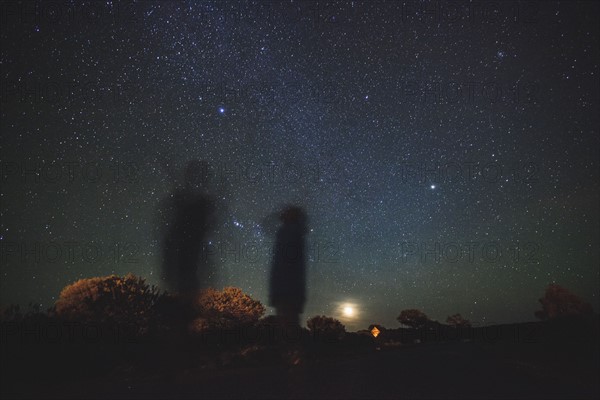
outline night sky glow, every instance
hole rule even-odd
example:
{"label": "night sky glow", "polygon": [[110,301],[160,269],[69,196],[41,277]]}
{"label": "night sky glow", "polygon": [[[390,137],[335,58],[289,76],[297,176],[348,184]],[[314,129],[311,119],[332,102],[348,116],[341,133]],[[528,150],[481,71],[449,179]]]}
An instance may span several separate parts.
{"label": "night sky glow", "polygon": [[414,307],[441,321],[456,312],[479,324],[530,321],[547,284],[556,281],[599,308],[599,194],[600,60],[598,2],[316,2],[142,1],[81,4],[3,2],[1,18],[1,223],[0,302],[51,306],[64,286],[80,278],[132,272],[160,286],[160,236],[164,223],[159,205],[182,181],[186,163],[197,158],[209,162],[210,187],[220,206],[218,229],[206,244],[206,254],[215,260],[215,286],[237,286],[266,304],[273,233],[272,215],[286,203],[302,205],[309,215],[307,301],[303,320],[317,314],[335,316],[350,329],[365,329],[372,322],[396,328],[399,311]]}

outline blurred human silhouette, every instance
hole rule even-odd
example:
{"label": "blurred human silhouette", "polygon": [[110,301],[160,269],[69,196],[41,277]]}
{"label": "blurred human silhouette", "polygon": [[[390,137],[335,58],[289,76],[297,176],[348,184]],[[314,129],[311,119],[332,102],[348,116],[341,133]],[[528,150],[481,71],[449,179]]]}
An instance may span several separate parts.
{"label": "blurred human silhouette", "polygon": [[281,225],[277,232],[271,269],[269,299],[269,305],[274,307],[281,322],[286,324],[299,326],[299,316],[303,311],[306,298],[306,262],[305,239],[307,228],[307,217],[305,212],[301,207],[293,206],[287,206],[280,214]]}
{"label": "blurred human silhouette", "polygon": [[161,209],[163,227],[162,248],[162,270],[163,278],[170,289],[185,295],[194,294],[212,276],[211,264],[206,251],[207,239],[214,226],[215,200],[209,193],[209,164],[205,161],[193,160],[186,165],[184,173],[184,184],[180,187],[176,187],[165,200]]}

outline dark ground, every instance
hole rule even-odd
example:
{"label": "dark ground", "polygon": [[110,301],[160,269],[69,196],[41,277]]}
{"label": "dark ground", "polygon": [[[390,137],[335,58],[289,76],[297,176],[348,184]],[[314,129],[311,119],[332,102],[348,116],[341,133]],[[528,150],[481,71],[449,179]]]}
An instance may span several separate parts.
{"label": "dark ground", "polygon": [[317,358],[306,357],[297,365],[231,366],[218,368],[196,367],[171,371],[141,372],[132,367],[111,373],[105,377],[54,384],[47,382],[36,387],[29,384],[14,386],[11,393],[4,392],[2,398],[150,398],[154,399],[203,398],[370,398],[374,399],[393,398],[495,398],[499,399],[512,398],[564,399],[597,398],[600,394],[598,379],[598,353],[581,351],[567,346],[561,349],[549,349],[548,344],[501,342],[455,342],[413,344],[341,356]]}

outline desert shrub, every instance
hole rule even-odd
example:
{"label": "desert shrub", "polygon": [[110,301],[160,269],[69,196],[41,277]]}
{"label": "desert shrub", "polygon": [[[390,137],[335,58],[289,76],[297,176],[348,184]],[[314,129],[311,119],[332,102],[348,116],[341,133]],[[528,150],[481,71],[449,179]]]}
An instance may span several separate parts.
{"label": "desert shrub", "polygon": [[0,307],[0,322],[13,322],[20,321],[23,317],[23,313],[21,312],[20,305],[12,304],[8,306]]}
{"label": "desert shrub", "polygon": [[197,297],[194,305],[198,316],[190,325],[190,329],[195,332],[213,328],[228,328],[246,325],[250,325],[256,323],[265,311],[265,307],[258,301],[246,294],[241,289],[234,287],[226,287],[221,291],[210,288],[202,291]]}
{"label": "desert shrub", "polygon": [[29,321],[43,319],[43,320],[51,318],[55,313],[53,307],[44,311],[39,304],[29,303],[26,309],[22,310],[20,305],[16,304],[11,304],[7,306],[0,306],[0,322],[16,322]]}
{"label": "desert shrub", "polygon": [[542,320],[546,320],[558,318],[573,317],[589,316],[593,314],[592,306],[573,293],[559,285],[555,284],[550,284],[546,289],[545,296],[538,301],[542,304],[542,310],[536,311],[535,316]]}
{"label": "desert shrub", "polygon": [[313,335],[318,336],[324,338],[328,340],[341,340],[344,336],[346,332],[345,327],[339,320],[330,317],[324,316],[314,316],[307,320],[307,326]]}
{"label": "desert shrub", "polygon": [[462,317],[461,314],[458,313],[447,317],[446,322],[449,326],[460,328],[467,328],[471,327],[471,325],[470,321]]}
{"label": "desert shrub", "polygon": [[64,319],[85,323],[114,324],[125,328],[129,328],[140,334],[146,333],[155,314],[154,306],[162,296],[157,287],[148,285],[143,278],[129,274],[123,277],[115,275],[82,279],[64,288],[61,292],[55,306],[57,316]]}
{"label": "desert shrub", "polygon": [[203,317],[199,317],[194,319],[188,324],[188,330],[192,333],[201,333],[210,331],[211,329],[215,328],[215,323],[210,321],[206,318]]}
{"label": "desert shrub", "polygon": [[429,326],[432,322],[425,313],[417,309],[409,309],[401,311],[401,312],[397,319],[400,323],[406,326],[416,329],[421,329]]}

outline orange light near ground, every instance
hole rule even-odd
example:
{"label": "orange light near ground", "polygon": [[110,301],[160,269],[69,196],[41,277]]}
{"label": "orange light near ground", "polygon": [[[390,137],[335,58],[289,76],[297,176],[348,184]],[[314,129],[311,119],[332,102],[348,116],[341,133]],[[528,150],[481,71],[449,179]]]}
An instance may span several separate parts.
{"label": "orange light near ground", "polygon": [[378,327],[373,327],[371,331],[371,333],[375,338],[380,334],[380,330],[378,329],[376,328]]}

